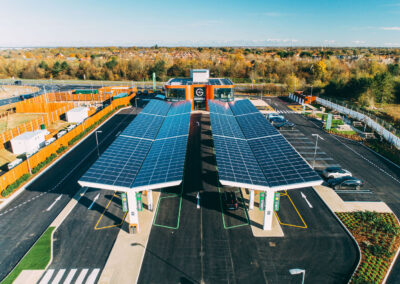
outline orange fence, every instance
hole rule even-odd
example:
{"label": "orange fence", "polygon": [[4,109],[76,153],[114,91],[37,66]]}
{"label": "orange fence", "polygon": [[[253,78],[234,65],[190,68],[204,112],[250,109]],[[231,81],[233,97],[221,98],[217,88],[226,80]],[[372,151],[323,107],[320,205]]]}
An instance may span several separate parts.
{"label": "orange fence", "polygon": [[[105,115],[113,109],[120,106],[124,106],[128,105],[133,96],[121,98],[112,102],[112,104],[103,109],[94,115],[85,120],[84,122],[49,145],[43,148],[37,153],[31,156],[28,160],[26,160],[0,177],[0,192],[7,188],[11,184],[13,183],[19,178],[25,174],[29,173],[29,167],[32,169],[45,160],[54,153],[62,146],[68,146],[68,142],[83,131],[101,119]],[[28,165],[28,161],[29,159],[29,166]]]}
{"label": "orange fence", "polygon": [[25,132],[37,130],[41,129],[41,125],[44,124],[46,128],[53,123],[59,120],[61,115],[74,107],[72,103],[70,104],[65,104],[65,106],[59,109],[52,112],[46,113],[42,116],[36,119],[26,123],[20,125],[12,129],[6,131],[0,134],[0,149],[5,148],[5,143],[9,141],[15,137]]}
{"label": "orange fence", "polygon": [[49,113],[61,109],[65,107],[69,108],[70,107],[74,107],[74,103],[64,103],[48,102],[50,103],[42,102],[31,102],[27,100],[28,101],[23,101],[15,103],[16,112],[19,113]]}

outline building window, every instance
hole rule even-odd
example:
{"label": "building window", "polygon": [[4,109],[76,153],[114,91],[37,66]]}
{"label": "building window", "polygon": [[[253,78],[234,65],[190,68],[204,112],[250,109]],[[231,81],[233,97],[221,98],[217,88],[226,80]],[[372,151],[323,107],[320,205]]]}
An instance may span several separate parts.
{"label": "building window", "polygon": [[167,100],[173,100],[171,101],[180,100],[185,100],[186,96],[185,97],[186,89],[184,88],[174,88],[168,89],[167,87],[166,92],[166,96]]}
{"label": "building window", "polygon": [[214,91],[214,99],[224,101],[233,101],[234,97],[234,93],[233,88],[215,88]]}

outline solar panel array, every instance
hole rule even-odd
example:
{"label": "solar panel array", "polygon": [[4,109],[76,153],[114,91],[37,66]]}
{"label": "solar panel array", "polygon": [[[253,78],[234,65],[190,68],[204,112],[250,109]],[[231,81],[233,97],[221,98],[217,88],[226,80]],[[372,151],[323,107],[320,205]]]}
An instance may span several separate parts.
{"label": "solar panel array", "polygon": [[240,100],[228,103],[211,100],[209,101],[210,117],[219,175],[221,182],[227,184],[231,182],[238,184],[246,184],[250,187],[259,186],[264,188],[287,189],[299,187],[303,185],[317,184],[322,182],[318,175],[306,162],[288,142],[266,119],[254,106],[249,100]]}
{"label": "solar panel array", "polygon": [[138,186],[148,185],[182,180],[189,126],[190,120],[191,102],[185,102],[171,103],[163,101],[151,100],[142,111],[128,126],[82,177],[79,181],[83,184],[89,184],[95,187],[105,188],[115,187],[132,188]]}

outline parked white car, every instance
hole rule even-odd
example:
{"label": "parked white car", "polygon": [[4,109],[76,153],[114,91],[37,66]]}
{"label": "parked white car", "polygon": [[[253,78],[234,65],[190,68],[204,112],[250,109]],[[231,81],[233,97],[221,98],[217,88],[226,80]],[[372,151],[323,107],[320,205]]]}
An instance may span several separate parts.
{"label": "parked white car", "polygon": [[342,169],[339,167],[328,167],[323,170],[322,174],[324,177],[329,179],[334,178],[338,178],[348,176],[352,176],[352,173],[347,170],[343,169]]}

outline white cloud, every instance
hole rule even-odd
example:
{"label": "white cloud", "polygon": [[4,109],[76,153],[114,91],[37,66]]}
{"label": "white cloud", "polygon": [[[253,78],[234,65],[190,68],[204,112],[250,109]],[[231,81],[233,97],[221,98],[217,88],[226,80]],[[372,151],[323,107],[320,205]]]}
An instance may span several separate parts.
{"label": "white cloud", "polygon": [[334,40],[324,40],[324,43],[329,44],[333,44],[337,42]]}
{"label": "white cloud", "polygon": [[367,42],[360,40],[355,40],[351,42],[354,44],[364,44]]}
{"label": "white cloud", "polygon": [[381,27],[382,30],[393,31],[400,31],[400,27]]}

